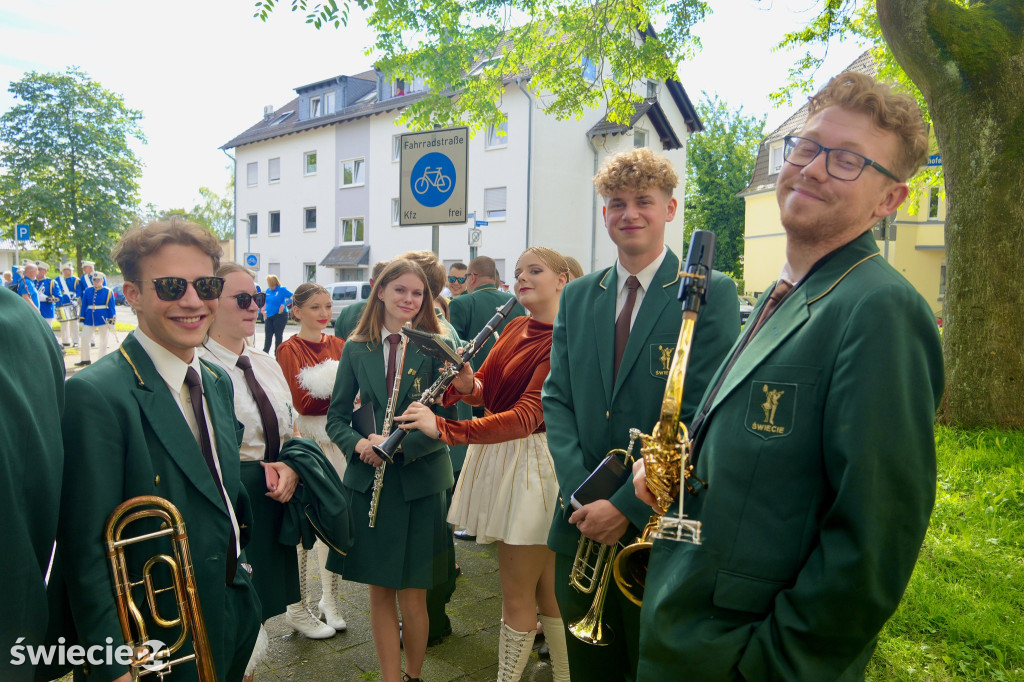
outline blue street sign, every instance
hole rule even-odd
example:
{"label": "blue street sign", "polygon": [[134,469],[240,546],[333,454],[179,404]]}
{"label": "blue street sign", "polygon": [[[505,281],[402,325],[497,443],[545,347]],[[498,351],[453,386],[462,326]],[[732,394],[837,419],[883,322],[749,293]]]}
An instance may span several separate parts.
{"label": "blue street sign", "polygon": [[257,253],[250,252],[244,254],[244,262],[247,267],[259,270],[260,255],[261,254]]}
{"label": "blue street sign", "polygon": [[16,240],[26,241],[30,239],[30,226],[27,224],[16,224]]}
{"label": "blue street sign", "polygon": [[930,155],[928,159],[927,166],[932,167],[942,166],[942,158],[940,154],[936,154],[934,155]]}
{"label": "blue street sign", "polygon": [[434,207],[439,206],[447,201],[455,186],[457,177],[454,165],[447,155],[437,152],[431,152],[420,158],[413,167],[410,182],[414,197],[421,204],[428,207]]}
{"label": "blue street sign", "polygon": [[482,220],[476,220],[475,223],[476,227],[487,226],[489,225],[488,221]]}

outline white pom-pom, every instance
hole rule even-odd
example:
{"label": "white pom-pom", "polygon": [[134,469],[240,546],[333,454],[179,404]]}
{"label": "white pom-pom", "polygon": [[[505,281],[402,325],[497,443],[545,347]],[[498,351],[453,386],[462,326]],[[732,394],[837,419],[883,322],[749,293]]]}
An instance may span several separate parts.
{"label": "white pom-pom", "polygon": [[329,359],[317,365],[306,367],[300,370],[298,376],[299,385],[314,398],[321,399],[331,399],[339,364],[338,360]]}

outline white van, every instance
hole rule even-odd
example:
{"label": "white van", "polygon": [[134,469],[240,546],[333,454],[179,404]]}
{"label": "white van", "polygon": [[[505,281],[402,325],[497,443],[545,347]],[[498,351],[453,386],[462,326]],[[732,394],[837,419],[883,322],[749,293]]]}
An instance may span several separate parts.
{"label": "white van", "polygon": [[325,285],[331,297],[332,308],[331,315],[331,325],[334,323],[342,309],[357,302],[365,301],[369,298],[372,287],[369,281],[351,281],[347,282],[338,282]]}

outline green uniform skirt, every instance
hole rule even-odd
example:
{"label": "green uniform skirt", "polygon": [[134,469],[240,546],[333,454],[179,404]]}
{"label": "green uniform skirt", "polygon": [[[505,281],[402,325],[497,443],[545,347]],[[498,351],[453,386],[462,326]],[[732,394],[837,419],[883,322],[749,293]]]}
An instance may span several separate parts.
{"label": "green uniform skirt", "polygon": [[346,487],[351,512],[355,522],[354,543],[338,570],[346,580],[395,589],[415,588],[430,589],[447,577],[447,539],[450,534],[445,518],[445,492],[441,491],[408,502],[403,499],[400,476],[396,465],[388,465],[385,473],[375,528],[369,528],[369,510],[372,488],[363,494]]}
{"label": "green uniform skirt", "polygon": [[246,560],[253,567],[252,581],[262,604],[262,622],[284,612],[287,606],[300,600],[296,546],[281,544],[278,540],[281,529],[285,506],[266,496],[267,492],[263,467],[257,461],[242,461],[240,469],[240,478],[249,495],[253,512],[253,527],[249,544],[245,549]]}

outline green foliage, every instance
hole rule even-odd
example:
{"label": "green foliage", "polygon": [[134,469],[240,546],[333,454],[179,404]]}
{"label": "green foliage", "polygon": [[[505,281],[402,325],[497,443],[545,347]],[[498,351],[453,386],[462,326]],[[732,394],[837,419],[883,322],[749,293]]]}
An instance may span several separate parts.
{"label": "green foliage", "polygon": [[[634,91],[634,84],[650,78],[662,80],[676,77],[676,65],[700,45],[689,29],[709,12],[706,0],[599,0],[408,0],[391,3],[372,3],[367,0],[356,0],[356,5],[368,13],[367,23],[376,35],[366,52],[380,57],[376,66],[392,77],[408,81],[421,77],[431,93],[403,110],[402,121],[414,129],[466,123],[475,129],[502,122],[501,99],[504,89],[521,79],[538,98],[547,112],[561,119],[579,118],[586,109],[603,104],[615,122],[628,122],[641,95]],[[291,0],[291,10],[306,13],[306,21],[316,27],[347,24],[351,5],[347,0],[310,3],[305,0]],[[274,0],[257,1],[255,16],[265,21],[279,4]],[[584,74],[584,63],[595,64],[597,77],[592,80]],[[663,25],[653,39],[653,21]]]}
{"label": "green foliage", "polygon": [[867,671],[867,680],[1024,680],[1024,433],[1017,431],[970,431],[937,427],[938,483],[936,503],[919,561],[900,608],[882,631],[877,651]]}
{"label": "green foliage", "polygon": [[49,258],[87,258],[106,268],[110,266],[109,251],[123,229],[129,225],[137,199],[141,164],[129,145],[130,137],[145,142],[140,126],[141,112],[127,108],[121,96],[106,90],[75,66],[62,73],[29,73],[9,86],[16,104],[0,118],[0,197],[0,217],[4,224],[27,223],[32,225],[33,239]]}
{"label": "green foliage", "polygon": [[229,239],[234,237],[234,216],[233,199],[234,177],[233,171],[222,196],[209,187],[200,187],[198,191],[201,200],[190,209],[182,208],[161,209],[150,202],[137,216],[135,222],[140,225],[157,220],[167,220],[173,216],[178,216],[207,228],[221,239]]}
{"label": "green foliage", "polygon": [[736,196],[748,183],[755,164],[760,142],[764,135],[765,119],[743,115],[742,108],[732,111],[724,101],[705,92],[697,107],[699,116],[704,124],[704,131],[690,137],[687,148],[687,174],[685,207],[686,241],[695,229],[709,230],[716,233],[715,267],[737,278],[742,277],[742,263],[745,214],[744,200]]}

